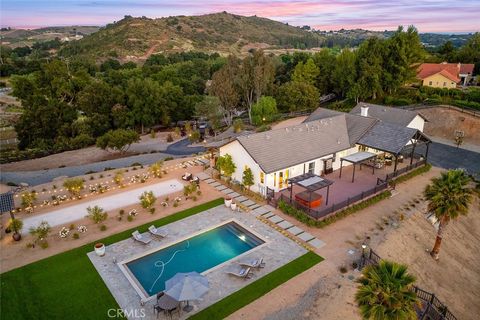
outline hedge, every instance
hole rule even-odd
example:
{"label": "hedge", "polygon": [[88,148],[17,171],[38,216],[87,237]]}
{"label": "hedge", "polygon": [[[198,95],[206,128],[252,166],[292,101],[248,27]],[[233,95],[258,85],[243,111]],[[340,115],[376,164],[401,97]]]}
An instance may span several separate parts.
{"label": "hedge", "polygon": [[427,164],[414,170],[395,179],[389,181],[389,184],[392,186],[406,181],[414,177],[427,172],[432,168],[432,164],[427,163]]}
{"label": "hedge", "polygon": [[377,203],[391,196],[391,192],[387,190],[370,198],[366,200],[353,205],[334,214],[322,220],[317,220],[311,217],[305,212],[302,210],[297,209],[282,200],[279,201],[279,209],[284,213],[311,227],[322,228],[358,211],[368,207]]}

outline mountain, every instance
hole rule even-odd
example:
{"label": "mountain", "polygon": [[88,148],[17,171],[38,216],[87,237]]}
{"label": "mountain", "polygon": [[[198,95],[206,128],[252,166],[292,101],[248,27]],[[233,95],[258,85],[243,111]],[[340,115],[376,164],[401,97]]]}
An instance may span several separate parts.
{"label": "mountain", "polygon": [[154,53],[167,53],[192,50],[200,51],[238,54],[247,51],[252,48],[305,48],[318,47],[322,45],[324,37],[306,30],[268,19],[254,16],[246,17],[224,12],[197,16],[180,16],[154,19],[126,17],[120,21],[108,25],[81,40],[70,43],[62,50],[62,54],[69,55],[94,55],[98,57],[115,57],[131,59],[143,59]]}
{"label": "mountain", "polygon": [[62,38],[74,36],[75,34],[85,36],[98,31],[100,27],[96,26],[69,26],[65,27],[48,27],[28,30],[24,29],[17,29],[3,28],[0,32],[0,36],[2,40],[2,45],[6,45],[13,48],[23,46],[31,46],[36,42],[43,42],[53,40],[57,38],[62,39]]}

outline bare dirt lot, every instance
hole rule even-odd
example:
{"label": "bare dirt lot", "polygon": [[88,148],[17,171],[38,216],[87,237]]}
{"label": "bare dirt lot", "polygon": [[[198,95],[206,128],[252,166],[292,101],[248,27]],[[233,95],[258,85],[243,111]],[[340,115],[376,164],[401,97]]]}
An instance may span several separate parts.
{"label": "bare dirt lot", "polygon": [[425,124],[424,132],[428,135],[448,140],[454,143],[455,139],[455,131],[458,130],[465,132],[465,137],[464,142],[480,146],[480,117],[476,117],[472,115],[444,107],[432,108],[419,110],[420,113],[425,116],[428,120]]}

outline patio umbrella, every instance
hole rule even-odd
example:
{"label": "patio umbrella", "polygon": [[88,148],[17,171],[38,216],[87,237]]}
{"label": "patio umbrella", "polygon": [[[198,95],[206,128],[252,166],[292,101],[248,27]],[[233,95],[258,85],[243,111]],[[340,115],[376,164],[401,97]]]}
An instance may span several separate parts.
{"label": "patio umbrella", "polygon": [[188,300],[194,300],[198,299],[206,293],[209,289],[208,279],[196,272],[190,272],[188,273],[178,273],[173,277],[165,282],[165,294],[179,301],[187,301],[187,305],[184,310],[191,310],[188,304]]}

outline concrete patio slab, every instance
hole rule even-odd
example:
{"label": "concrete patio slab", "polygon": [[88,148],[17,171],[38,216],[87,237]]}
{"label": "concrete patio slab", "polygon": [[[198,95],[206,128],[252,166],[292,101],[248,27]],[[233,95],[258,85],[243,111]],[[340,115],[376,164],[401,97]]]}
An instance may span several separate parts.
{"label": "concrete patio slab", "polygon": [[283,221],[279,223],[278,222],[278,226],[282,228],[283,229],[288,229],[292,227],[293,225],[293,224],[285,220]]}
{"label": "concrete patio slab", "polygon": [[302,240],[307,242],[315,238],[314,237],[314,236],[307,232],[305,232],[298,235],[298,237]]}
{"label": "concrete patio slab", "polygon": [[276,215],[274,215],[268,218],[271,222],[272,222],[276,224],[284,220],[284,219]]}
{"label": "concrete patio slab", "polygon": [[322,247],[325,246],[325,242],[322,241],[316,238],[313,239],[309,241],[308,240],[308,244],[312,245],[313,247],[317,248],[317,249]]}
{"label": "concrete patio slab", "polygon": [[234,192],[232,189],[228,188],[221,191],[224,193],[227,194],[235,193]]}
{"label": "concrete patio slab", "polygon": [[241,196],[239,193],[235,192],[228,195],[233,198],[237,198]]}
{"label": "concrete patio slab", "polygon": [[215,189],[219,191],[221,191],[227,189],[227,187],[223,185],[218,185],[220,186],[215,186]]}
{"label": "concrete patio slab", "polygon": [[210,179],[210,176],[204,172],[201,172],[197,174],[197,176],[200,180],[204,181],[205,180]]}
{"label": "concrete patio slab", "polygon": [[262,215],[266,213],[270,212],[270,211],[262,207],[260,207],[253,210],[253,211],[255,214]]}
{"label": "concrete patio slab", "polygon": [[209,184],[214,187],[222,185],[221,183],[215,181],[215,182]]}
{"label": "concrete patio slab", "polygon": [[297,235],[304,232],[305,231],[300,228],[296,226],[292,226],[294,227],[288,229],[287,231],[292,234],[296,236]]}
{"label": "concrete patio slab", "polygon": [[255,202],[251,200],[247,200],[247,201],[242,202],[242,205],[244,205],[248,207],[249,207],[256,204]]}
{"label": "concrete patio slab", "polygon": [[241,197],[237,197],[235,200],[242,203],[243,202],[247,201],[249,199],[244,196],[239,196]]}
{"label": "concrete patio slab", "polygon": [[268,219],[268,218],[273,216],[276,215],[272,212],[268,212],[262,215],[263,217]]}
{"label": "concrete patio slab", "polygon": [[248,208],[250,208],[250,209],[254,210],[260,208],[260,205],[256,203]]}
{"label": "concrete patio slab", "polygon": [[211,178],[209,178],[204,181],[209,184],[216,182],[217,181]]}
{"label": "concrete patio slab", "polygon": [[275,211],[276,209],[270,205],[264,205],[263,207],[268,210],[271,211]]}

